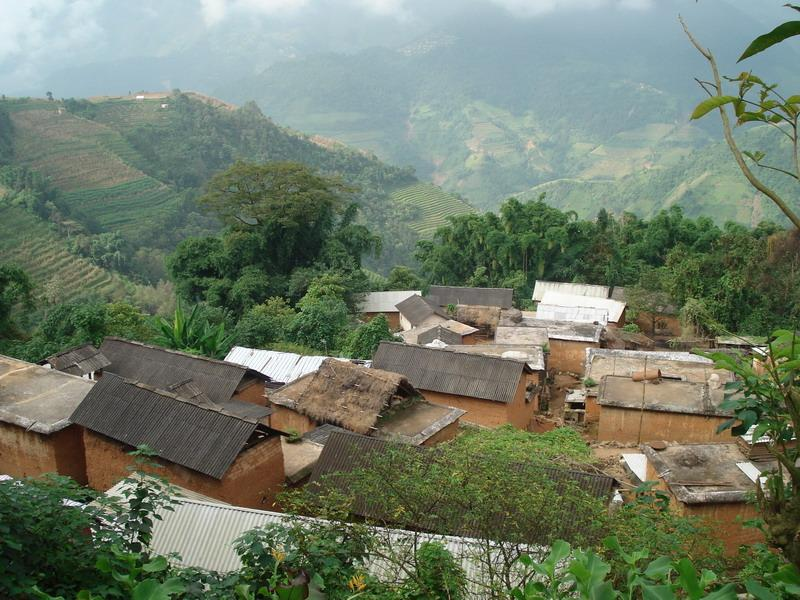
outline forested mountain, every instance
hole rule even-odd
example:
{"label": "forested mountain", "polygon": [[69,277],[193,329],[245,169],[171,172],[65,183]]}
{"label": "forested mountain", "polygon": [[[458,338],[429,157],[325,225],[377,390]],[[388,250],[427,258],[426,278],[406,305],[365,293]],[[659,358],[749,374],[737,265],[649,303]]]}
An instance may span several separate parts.
{"label": "forested mountain", "polygon": [[[568,179],[591,183],[592,190],[609,190],[609,196],[593,191],[589,200],[559,193],[559,207],[586,211],[589,203],[607,202],[614,209],[631,208],[644,215],[654,214],[672,192],[694,212],[745,220],[733,206],[750,195],[716,176],[730,158],[714,151],[721,161],[709,166],[708,189],[725,188],[730,194],[682,196],[678,188],[691,185],[698,175],[677,176],[706,152],[696,153],[720,138],[713,122],[690,124],[687,115],[703,95],[692,78],[705,75],[705,65],[686,39],[676,19],[680,10],[704,43],[715,49],[727,72],[739,72],[732,62],[763,26],[736,3],[690,3],[673,0],[651,4],[648,10],[625,11],[602,7],[556,13],[525,19],[477,6],[398,49],[378,47],[351,54],[326,54],[277,62],[258,76],[219,86],[215,93],[237,101],[254,99],[276,119],[302,131],[322,134],[371,151],[392,163],[414,165],[419,176],[460,194],[481,208],[497,208],[503,199],[546,182]],[[769,62],[754,60],[746,66],[789,87],[798,80],[791,68],[798,58],[791,46],[776,50]],[[624,180],[624,191],[639,198],[624,204],[613,197],[618,189],[607,184]],[[675,184],[663,194],[662,170]]]}
{"label": "forested mountain", "polygon": [[[6,222],[22,222],[24,210],[55,229],[43,238],[53,253],[87,259],[87,265],[114,270],[148,284],[165,278],[163,259],[183,238],[216,232],[220,224],[197,208],[194,202],[211,176],[239,160],[259,162],[297,161],[323,174],[336,175],[356,188],[361,219],[383,238],[383,254],[369,264],[377,269],[408,261],[420,234],[430,234],[446,215],[472,211],[466,203],[431,186],[421,186],[410,170],[388,166],[369,154],[320,137],[309,138],[274,124],[252,102],[240,108],[197,94],[174,93],[94,100],[64,100],[6,99],[0,103],[0,166],[0,185],[4,186]],[[30,226],[11,228],[3,243],[3,255],[32,270],[42,255],[25,251],[32,235]],[[34,272],[41,285],[56,276],[79,282],[83,272],[54,259],[53,268]]]}

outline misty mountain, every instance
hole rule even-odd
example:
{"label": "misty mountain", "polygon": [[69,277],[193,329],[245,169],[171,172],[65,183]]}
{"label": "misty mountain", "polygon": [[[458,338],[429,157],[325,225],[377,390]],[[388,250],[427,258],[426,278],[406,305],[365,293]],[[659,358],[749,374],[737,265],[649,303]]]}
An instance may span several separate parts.
{"label": "misty mountain", "polygon": [[[690,126],[687,115],[702,96],[693,76],[706,76],[706,65],[687,41],[676,17],[681,9],[696,35],[717,53],[727,73],[739,72],[732,63],[747,43],[765,28],[734,3],[688,3],[669,0],[640,11],[606,9],[561,11],[526,19],[479,5],[398,48],[374,47],[353,54],[329,53],[276,62],[255,77],[248,77],[216,88],[215,95],[237,102],[254,98],[268,115],[301,131],[325,135],[371,151],[390,163],[414,166],[418,175],[463,195],[482,208],[494,208],[509,195],[557,178],[617,179],[639,169],[671,164],[719,136],[712,119]],[[792,65],[797,55],[788,46],[749,64],[765,77],[789,83],[798,76],[781,65]]]}

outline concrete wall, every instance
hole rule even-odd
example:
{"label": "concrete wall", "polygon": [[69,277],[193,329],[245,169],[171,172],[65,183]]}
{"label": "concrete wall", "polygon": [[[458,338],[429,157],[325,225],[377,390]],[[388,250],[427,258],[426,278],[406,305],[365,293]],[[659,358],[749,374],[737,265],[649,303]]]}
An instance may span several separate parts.
{"label": "concrete wall", "polygon": [[[284,465],[280,437],[275,436],[241,453],[221,481],[165,460],[155,459],[159,467],[147,470],[163,476],[171,483],[235,505],[268,510],[272,508],[277,494],[284,484]],[[134,461],[128,454],[133,448],[94,432],[85,431],[84,438],[89,486],[99,491],[105,491],[129,474],[127,467]]]}
{"label": "concrete wall", "polygon": [[389,326],[392,331],[397,331],[401,330],[400,316],[399,312],[391,312],[387,313],[363,313],[361,317],[363,321],[368,322],[380,314],[383,314],[386,318]]}
{"label": "concrete wall", "polygon": [[70,477],[82,484],[87,484],[85,456],[81,428],[75,424],[49,435],[45,435],[32,431],[25,431],[23,428],[0,421],[0,473],[7,474],[17,478],[41,475],[45,473],[56,473]]}
{"label": "concrete wall", "polygon": [[457,420],[445,427],[425,441],[422,445],[430,447],[442,442],[450,440],[456,437],[458,433],[461,421]]}
{"label": "concrete wall", "polygon": [[721,423],[728,421],[728,417],[714,417],[702,415],[661,412],[606,406],[601,405],[598,426],[598,440],[640,443],[660,440],[681,443],[722,442],[731,442],[731,435],[729,431],[717,435],[716,430]]}
{"label": "concrete wall", "polygon": [[296,431],[301,435],[317,428],[317,424],[308,417],[293,410],[277,404],[271,404],[274,411],[268,418],[269,426],[283,432],[288,433],[292,430]]}
{"label": "concrete wall", "polygon": [[420,390],[426,400],[432,403],[466,410],[466,414],[461,417],[463,421],[493,428],[509,423],[521,429],[527,429],[531,419],[538,408],[538,398],[529,403],[525,402],[526,386],[530,378],[521,378],[512,402],[508,404],[494,401],[424,390]]}
{"label": "concrete wall", "polygon": [[600,343],[559,340],[551,338],[548,342],[550,352],[548,358],[548,368],[561,372],[566,372],[575,373],[582,377],[584,373],[587,348],[600,348]]}

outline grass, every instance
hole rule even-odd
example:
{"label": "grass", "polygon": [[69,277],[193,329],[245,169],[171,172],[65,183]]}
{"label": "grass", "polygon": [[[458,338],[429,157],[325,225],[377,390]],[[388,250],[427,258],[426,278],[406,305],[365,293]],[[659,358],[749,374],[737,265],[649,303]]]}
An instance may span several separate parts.
{"label": "grass", "polygon": [[474,208],[460,199],[429,183],[417,183],[393,191],[391,195],[394,200],[413,208],[416,217],[408,224],[423,237],[431,237],[437,228],[447,224],[447,217],[475,212]]}
{"label": "grass", "polygon": [[83,258],[75,256],[68,251],[64,241],[43,222],[20,207],[0,207],[0,262],[16,264],[26,271],[37,287],[37,293],[46,285],[56,285],[61,302],[88,295],[96,295],[106,298],[120,298],[125,296],[126,288],[124,280],[119,276],[98,267]]}

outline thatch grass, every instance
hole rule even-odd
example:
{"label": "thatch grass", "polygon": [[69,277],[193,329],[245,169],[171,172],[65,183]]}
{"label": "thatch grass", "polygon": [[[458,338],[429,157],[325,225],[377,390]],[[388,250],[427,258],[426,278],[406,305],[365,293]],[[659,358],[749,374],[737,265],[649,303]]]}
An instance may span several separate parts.
{"label": "thatch grass", "polygon": [[331,423],[360,434],[368,434],[375,428],[379,416],[383,411],[408,398],[418,395],[406,378],[398,374],[380,370],[367,368],[347,362],[327,358],[296,399],[296,410],[318,422]]}

